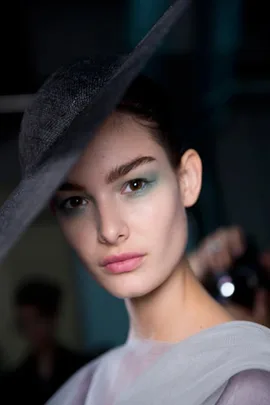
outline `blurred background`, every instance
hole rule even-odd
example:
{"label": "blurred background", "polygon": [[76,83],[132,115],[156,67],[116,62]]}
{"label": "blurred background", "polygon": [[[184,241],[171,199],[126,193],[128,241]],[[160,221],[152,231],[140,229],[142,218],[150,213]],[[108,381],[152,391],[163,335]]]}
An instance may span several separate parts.
{"label": "blurred background", "polygon": [[[236,224],[255,239],[259,251],[270,248],[270,189],[269,185],[270,163],[270,28],[266,0],[195,0],[148,66],[146,72],[163,83],[168,89],[174,101],[174,106],[179,115],[179,131],[184,129],[203,158],[204,166],[203,190],[196,206],[189,211],[190,237],[188,249],[193,249],[208,235],[220,227]],[[0,34],[1,38],[0,111],[0,203],[2,203],[20,179],[20,174],[17,150],[17,138],[23,111],[32,96],[52,72],[61,65],[79,57],[97,53],[127,52],[132,49],[172,1],[168,0],[95,0],[70,2],[40,1],[9,2],[1,12]],[[61,286],[62,298],[57,333],[60,341],[73,350],[89,353],[92,358],[97,352],[124,343],[127,331],[127,316],[122,302],[110,296],[97,285],[84,270],[74,254],[65,243],[49,210],[45,210],[10,253],[0,269],[0,369],[5,370],[16,366],[26,351],[26,343],[17,332],[14,323],[13,293],[19,283],[31,276],[44,276]]]}

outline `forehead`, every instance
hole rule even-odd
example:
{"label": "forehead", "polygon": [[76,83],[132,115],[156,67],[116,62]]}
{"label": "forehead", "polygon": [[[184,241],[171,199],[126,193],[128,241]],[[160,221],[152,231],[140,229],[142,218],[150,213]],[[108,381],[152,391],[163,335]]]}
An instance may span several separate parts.
{"label": "forehead", "polygon": [[101,174],[105,174],[112,168],[134,159],[140,156],[152,156],[158,161],[164,159],[165,155],[163,149],[154,139],[151,133],[151,128],[147,126],[147,123],[141,123],[132,117],[126,114],[117,113],[113,113],[102,125],[98,130],[92,141],[88,145],[84,153],[78,162],[74,167],[69,177],[70,180],[74,179],[78,180],[78,176],[83,175],[85,171],[90,171],[94,175]]}

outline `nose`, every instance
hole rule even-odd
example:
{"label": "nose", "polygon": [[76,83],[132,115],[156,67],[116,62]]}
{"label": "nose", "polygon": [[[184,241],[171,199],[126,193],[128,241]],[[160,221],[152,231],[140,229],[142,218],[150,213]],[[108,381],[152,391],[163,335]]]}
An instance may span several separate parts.
{"label": "nose", "polygon": [[107,201],[106,203],[99,207],[98,235],[98,239],[100,243],[105,244],[112,245],[116,245],[126,240],[129,236],[129,229],[123,212],[121,213],[120,207],[114,206],[117,205]]}

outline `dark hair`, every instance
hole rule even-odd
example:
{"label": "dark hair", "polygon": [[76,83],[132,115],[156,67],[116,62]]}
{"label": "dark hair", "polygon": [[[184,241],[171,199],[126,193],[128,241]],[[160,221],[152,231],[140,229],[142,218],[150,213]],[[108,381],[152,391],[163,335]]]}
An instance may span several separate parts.
{"label": "dark hair", "polygon": [[179,137],[175,132],[174,124],[175,126],[172,110],[172,105],[164,89],[147,76],[139,75],[133,82],[126,92],[122,100],[117,107],[117,110],[131,115],[139,119],[141,124],[146,124],[150,130],[155,140],[165,149],[172,167],[176,168],[179,164],[185,148],[183,136]]}
{"label": "dark hair", "polygon": [[26,306],[27,305],[35,307],[39,311],[40,315],[45,316],[51,317],[56,315],[59,308],[61,295],[61,291],[59,287],[51,282],[46,280],[36,279],[32,279],[22,282],[17,288],[15,292],[14,297],[15,305],[18,307]]}

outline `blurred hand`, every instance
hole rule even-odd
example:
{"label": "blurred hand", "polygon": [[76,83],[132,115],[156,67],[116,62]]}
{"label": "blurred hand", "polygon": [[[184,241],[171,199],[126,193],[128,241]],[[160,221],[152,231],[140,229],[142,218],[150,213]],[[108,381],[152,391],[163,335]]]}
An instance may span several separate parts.
{"label": "blurred hand", "polygon": [[[234,226],[233,227],[221,228],[216,231],[205,238],[196,250],[190,254],[188,258],[193,272],[201,281],[208,272],[212,272],[216,273],[228,270],[234,263],[236,259],[240,257],[244,254],[247,247],[245,243],[244,234],[240,227]],[[250,321],[270,327],[270,296],[269,292],[263,289],[259,289],[256,295],[254,306],[252,310],[233,303],[227,303],[225,307],[232,317],[238,320]],[[260,260],[264,268],[270,272],[270,251],[266,251],[261,255]]]}
{"label": "blurred hand", "polygon": [[216,231],[205,238],[196,250],[190,254],[189,259],[190,265],[196,276],[201,280],[203,279],[207,272],[227,271],[233,264],[235,260],[243,255],[246,248],[244,236],[241,228],[234,226],[233,227],[221,228]]}

